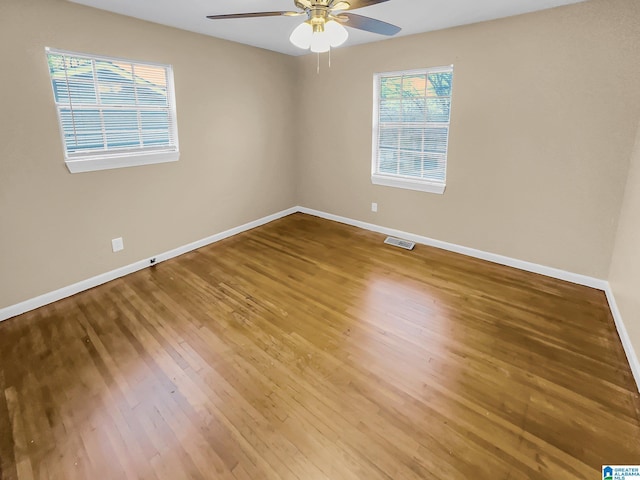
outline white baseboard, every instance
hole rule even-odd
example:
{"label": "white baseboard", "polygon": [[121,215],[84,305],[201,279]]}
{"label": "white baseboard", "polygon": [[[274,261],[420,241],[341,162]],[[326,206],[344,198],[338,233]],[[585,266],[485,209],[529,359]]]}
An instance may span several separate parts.
{"label": "white baseboard", "polygon": [[208,237],[171,250],[90,278],[19,303],[0,309],[0,321],[4,320],[73,295],[150,266],[150,258],[156,258],[156,264],[240,233],[260,226],[298,211],[297,207],[293,207]]}
{"label": "white baseboard", "polygon": [[450,251],[527,271],[602,290],[606,288],[608,284],[606,280],[599,279],[517,259],[476,249],[442,241],[423,236],[364,222],[303,207],[297,207],[298,211],[304,213],[354,226],[368,230],[413,241],[420,244],[431,246]]}
{"label": "white baseboard", "polygon": [[618,334],[619,336],[629,364],[639,392],[640,392],[640,361],[632,344],[615,299],[615,297],[608,281],[605,292]]}
{"label": "white baseboard", "polygon": [[[296,206],[174,249],[154,256],[157,263],[167,260],[254,228],[291,214],[299,212],[350,225],[372,231],[413,241],[417,243],[435,247],[488,261],[602,290],[606,293],[615,324],[637,385],[640,392],[640,362],[632,345],[609,284],[606,280],[599,279],[480,250],[446,242],[419,235],[356,220],[300,206]],[[152,256],[134,263],[16,304],[0,309],[0,321],[4,320],[70,296],[150,266]]]}

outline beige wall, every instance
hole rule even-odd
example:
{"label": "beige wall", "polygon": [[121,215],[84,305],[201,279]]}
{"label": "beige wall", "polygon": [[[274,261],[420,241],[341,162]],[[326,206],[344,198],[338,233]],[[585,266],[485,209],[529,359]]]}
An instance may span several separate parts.
{"label": "beige wall", "polygon": [[609,281],[636,355],[640,354],[640,123],[633,154],[618,228],[609,277]]}
{"label": "beige wall", "polygon": [[[286,56],[111,14],[59,0],[1,0],[0,5],[0,292],[1,308],[188,243],[294,205],[293,150],[290,145],[293,100],[289,94],[295,72],[295,59]],[[174,163],[70,175],[65,167],[45,55],[44,46],[170,64],[174,65],[181,154],[180,162]],[[117,254],[111,253],[111,238],[124,237],[125,250]]]}
{"label": "beige wall", "polygon": [[[299,83],[306,93],[300,96],[300,123],[307,139],[298,150],[298,198],[303,206],[603,279],[607,277],[618,214],[640,109],[640,64],[637,60],[640,49],[639,4],[636,0],[594,0],[573,6],[334,51],[330,70],[323,58],[320,75],[316,74],[314,55],[299,59]],[[372,106],[372,74],[389,71],[455,64],[447,191],[444,196],[372,185],[370,181]],[[379,213],[370,213],[370,203],[378,202]]]}
{"label": "beige wall", "polygon": [[[601,0],[495,21],[334,51],[330,70],[324,56],[320,75],[316,75],[315,56],[294,58],[111,14],[59,0],[1,0],[0,5],[0,133],[0,309],[297,204],[586,275],[607,278],[635,129],[640,119],[639,63],[640,31],[636,26],[640,4],[634,0]],[[44,53],[45,46],[174,65],[182,159],[176,163],[71,175],[65,167]],[[455,64],[454,97],[447,192],[439,195],[375,186],[370,184],[372,73],[449,64]],[[621,292],[630,283],[613,261],[612,280]],[[110,239],[123,235],[126,250],[112,254]],[[619,239],[616,259],[629,255]],[[370,213],[370,202],[379,202],[379,214]]]}

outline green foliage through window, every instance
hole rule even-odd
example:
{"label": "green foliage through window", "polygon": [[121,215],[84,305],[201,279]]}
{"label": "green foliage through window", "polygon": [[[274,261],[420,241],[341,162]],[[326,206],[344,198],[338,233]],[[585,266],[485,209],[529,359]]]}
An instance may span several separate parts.
{"label": "green foliage through window", "polygon": [[451,67],[423,71],[419,72],[382,74],[378,76],[377,123],[377,154],[375,172],[379,174],[413,178],[429,181],[444,183],[446,176],[446,163],[451,105],[453,71]]}

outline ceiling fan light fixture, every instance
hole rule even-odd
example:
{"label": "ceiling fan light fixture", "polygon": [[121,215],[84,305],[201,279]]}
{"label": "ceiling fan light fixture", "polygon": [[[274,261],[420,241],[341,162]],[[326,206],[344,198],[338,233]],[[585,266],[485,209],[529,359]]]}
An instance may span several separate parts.
{"label": "ceiling fan light fixture", "polygon": [[348,38],[348,33],[345,27],[336,21],[334,20],[330,20],[325,23],[325,33],[329,38],[329,42],[331,47],[337,47],[343,44]]}
{"label": "ceiling fan light fixture", "polygon": [[293,31],[290,37],[290,42],[297,47],[303,49],[309,49],[312,44],[313,28],[309,22],[303,22]]}
{"label": "ceiling fan light fixture", "polygon": [[318,31],[317,32],[313,32],[310,48],[312,52],[316,53],[320,53],[329,52],[331,45],[329,36],[326,32]]}
{"label": "ceiling fan light fixture", "polygon": [[328,52],[333,47],[337,47],[343,44],[348,40],[349,34],[345,26],[359,30],[387,36],[392,36],[401,31],[401,27],[376,19],[351,13],[351,11],[372,5],[388,2],[390,0],[292,0],[298,11],[268,11],[211,15],[205,17],[211,20],[222,20],[267,17],[284,17],[306,16],[307,20],[297,26],[290,35],[290,42],[298,48],[318,53]]}

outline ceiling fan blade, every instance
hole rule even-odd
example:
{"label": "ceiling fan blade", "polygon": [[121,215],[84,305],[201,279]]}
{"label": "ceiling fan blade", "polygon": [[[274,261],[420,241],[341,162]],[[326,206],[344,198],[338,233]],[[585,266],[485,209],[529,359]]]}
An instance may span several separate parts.
{"label": "ceiling fan blade", "polygon": [[245,18],[266,17],[277,16],[281,16],[286,15],[294,12],[278,11],[272,12],[264,12],[244,13],[206,16],[206,18],[211,19],[224,19]]}
{"label": "ceiling fan blade", "polygon": [[297,7],[303,9],[311,9],[312,7],[312,5],[311,0],[295,0],[294,2]]}
{"label": "ceiling fan blade", "polygon": [[[389,1],[390,0],[347,0],[350,5],[350,6],[349,10],[353,10],[355,9],[362,8]],[[334,3],[337,3],[341,0],[334,0],[333,4]]]}
{"label": "ceiling fan blade", "polygon": [[343,25],[354,28],[374,33],[390,36],[394,35],[401,31],[401,28],[395,25],[391,24],[375,19],[368,17],[346,12],[345,12],[336,17]]}
{"label": "ceiling fan blade", "polygon": [[347,10],[351,8],[351,4],[349,2],[345,1],[335,1],[331,3],[329,8],[331,12],[342,11]]}

